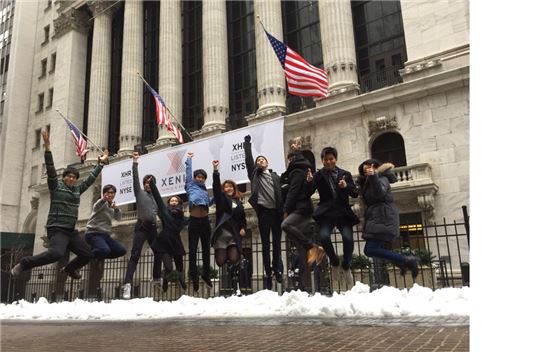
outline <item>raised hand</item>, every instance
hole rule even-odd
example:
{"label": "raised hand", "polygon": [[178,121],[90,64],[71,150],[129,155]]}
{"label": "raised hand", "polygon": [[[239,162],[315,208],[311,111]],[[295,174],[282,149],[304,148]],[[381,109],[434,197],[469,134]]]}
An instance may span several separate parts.
{"label": "raised hand", "polygon": [[213,160],[212,163],[214,170],[218,170],[219,164],[220,164],[219,160]]}
{"label": "raised hand", "polygon": [[99,157],[98,158],[100,164],[103,165],[107,164],[108,162],[109,152],[107,148],[103,148],[103,154]]}
{"label": "raised hand", "polygon": [[246,232],[244,228],[241,228],[239,233],[241,237],[244,237],[246,234]]}
{"label": "raised hand", "polygon": [[135,151],[132,154],[133,162],[138,162],[139,158],[140,154],[139,156],[139,152]]}
{"label": "raised hand", "polygon": [[193,158],[194,154],[193,152],[187,152],[186,154],[187,158]]}
{"label": "raised hand", "polygon": [[342,189],[347,187],[347,182],[345,180],[345,176],[346,175],[342,176],[342,178],[338,183],[339,188],[341,188]]}
{"label": "raised hand", "polygon": [[244,140],[246,143],[250,143],[251,139],[251,136],[250,135],[246,135],[244,138]]}
{"label": "raised hand", "polygon": [[46,151],[49,151],[50,149],[50,145],[49,132],[45,129],[44,128],[41,132],[43,140],[43,145]]}

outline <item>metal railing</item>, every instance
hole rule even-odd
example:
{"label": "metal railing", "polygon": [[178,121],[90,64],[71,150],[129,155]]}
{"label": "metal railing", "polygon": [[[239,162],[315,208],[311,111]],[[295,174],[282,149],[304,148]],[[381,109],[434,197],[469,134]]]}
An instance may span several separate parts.
{"label": "metal railing", "polygon": [[[354,280],[367,284],[373,289],[386,285],[402,288],[412,286],[414,282],[426,287],[434,288],[449,287],[461,287],[469,284],[469,217],[464,206],[464,220],[448,222],[445,218],[441,223],[401,224],[401,235],[399,239],[387,244],[387,248],[404,249],[420,256],[422,267],[415,282],[409,273],[404,277],[399,275],[399,269],[393,265],[380,260],[365,257],[363,253],[365,241],[362,237],[362,223],[354,226],[354,255],[351,268]],[[98,263],[90,264],[81,269],[82,279],[74,281],[58,270],[68,258],[59,263],[33,269],[31,275],[23,275],[17,280],[10,278],[8,284],[10,291],[7,296],[7,302],[23,299],[35,302],[40,296],[52,301],[73,300],[77,298],[92,301],[108,301],[121,298],[121,290],[128,261],[128,256],[105,261],[102,269]],[[176,300],[183,294],[200,297],[228,296],[236,292],[227,267],[213,269],[212,288],[207,287],[200,279],[200,287],[198,292],[193,292],[187,269],[189,265],[187,255],[184,261],[184,267],[187,289],[183,289],[175,282],[170,282],[168,291],[164,292],[154,287],[151,281],[153,258],[152,251],[148,247],[141,256],[134,278],[132,297],[151,297],[156,300]],[[310,292],[318,292],[329,294],[342,287],[331,287],[330,278],[330,266],[327,258],[320,265],[308,270],[305,265],[305,251],[294,246],[283,233],[282,248],[282,257],[286,271],[281,285],[273,279],[273,289],[280,293],[298,288]],[[250,268],[246,286],[240,286],[241,293],[251,293],[264,289],[265,284],[262,261],[261,243],[247,236],[243,244],[244,257],[248,260]],[[343,252],[341,236],[335,231],[332,240],[337,255],[341,256]],[[203,265],[199,247],[198,265]],[[211,263],[215,263],[211,253]],[[296,276],[294,268],[299,268]]]}

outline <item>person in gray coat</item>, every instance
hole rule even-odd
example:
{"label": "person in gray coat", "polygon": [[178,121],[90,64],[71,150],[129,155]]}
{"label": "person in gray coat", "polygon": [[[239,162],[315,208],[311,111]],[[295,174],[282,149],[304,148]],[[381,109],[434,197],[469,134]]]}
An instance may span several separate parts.
{"label": "person in gray coat", "polygon": [[400,233],[399,226],[399,212],[393,201],[393,197],[390,184],[398,181],[392,170],[395,166],[390,163],[385,163],[381,165],[379,161],[375,159],[368,159],[359,165],[359,175],[358,182],[362,199],[366,207],[364,228],[362,237],[367,240],[364,250],[365,255],[369,257],[375,257],[387,260],[393,263],[400,268],[400,273],[404,276],[409,268],[414,279],[418,274],[418,259],[413,256],[404,256],[396,252],[383,248],[384,242],[388,242],[393,240],[398,237]]}

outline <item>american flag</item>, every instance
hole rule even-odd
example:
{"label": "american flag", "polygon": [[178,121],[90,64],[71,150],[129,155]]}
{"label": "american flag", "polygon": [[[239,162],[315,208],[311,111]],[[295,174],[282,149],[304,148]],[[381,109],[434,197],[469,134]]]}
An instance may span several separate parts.
{"label": "american flag", "polygon": [[166,125],[168,130],[174,134],[178,141],[182,144],[185,142],[182,135],[178,128],[174,126],[169,117],[167,109],[165,104],[162,98],[153,88],[146,84],[147,88],[150,90],[153,95],[155,101],[156,111],[156,120],[158,125]]}
{"label": "american flag", "polygon": [[265,31],[272,46],[284,70],[288,88],[288,93],[298,96],[303,96],[326,97],[328,94],[328,81],[326,71],[315,67],[310,64],[297,53],[289,47]]}
{"label": "american flag", "polygon": [[76,155],[80,157],[81,161],[83,161],[86,159],[86,155],[89,150],[85,148],[87,147],[87,141],[85,140],[77,127],[70,121],[66,118],[64,117],[65,120],[69,128],[75,144],[76,151]]}

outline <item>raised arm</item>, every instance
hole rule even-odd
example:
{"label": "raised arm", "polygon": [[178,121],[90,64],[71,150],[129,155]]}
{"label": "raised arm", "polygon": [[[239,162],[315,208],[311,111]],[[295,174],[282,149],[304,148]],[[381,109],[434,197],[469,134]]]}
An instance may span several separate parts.
{"label": "raised arm", "polygon": [[81,194],[85,192],[94,182],[97,177],[100,174],[103,167],[107,162],[108,160],[108,151],[105,147],[105,149],[103,149],[103,155],[98,158],[98,163],[94,169],[91,172],[77,187],[79,187],[79,190]]}
{"label": "raised arm", "polygon": [[186,172],[185,181],[186,179],[185,186],[186,191],[193,179],[192,174],[192,158],[194,154],[195,153],[189,152],[186,155],[187,158],[185,162],[186,170]]}
{"label": "raised arm", "polygon": [[250,141],[251,139],[250,135],[248,135],[244,137],[245,162],[247,173],[249,180],[252,181],[253,173],[255,169],[256,166],[255,166],[252,154]]}
{"label": "raised arm", "polygon": [[42,130],[43,145],[45,150],[44,155],[45,162],[47,174],[47,181],[49,190],[52,191],[56,189],[58,184],[57,175],[53,160],[53,156],[50,150],[50,145],[49,134],[47,130]]}
{"label": "raised arm", "polygon": [[134,151],[132,155],[133,160],[132,167],[132,173],[133,185],[134,195],[136,195],[141,189],[139,177],[138,164],[139,166],[139,153],[135,151]]}
{"label": "raised arm", "polygon": [[213,182],[212,186],[214,198],[214,199],[217,205],[222,198],[222,194],[220,176],[218,168],[219,168],[219,162],[218,160],[214,160],[212,161],[213,169]]}
{"label": "raised arm", "polygon": [[151,178],[149,182],[150,187],[151,189],[151,193],[157,205],[158,209],[158,214],[163,224],[164,224],[169,217],[170,216],[166,206],[162,199],[162,198],[156,185],[156,182],[154,178]]}

